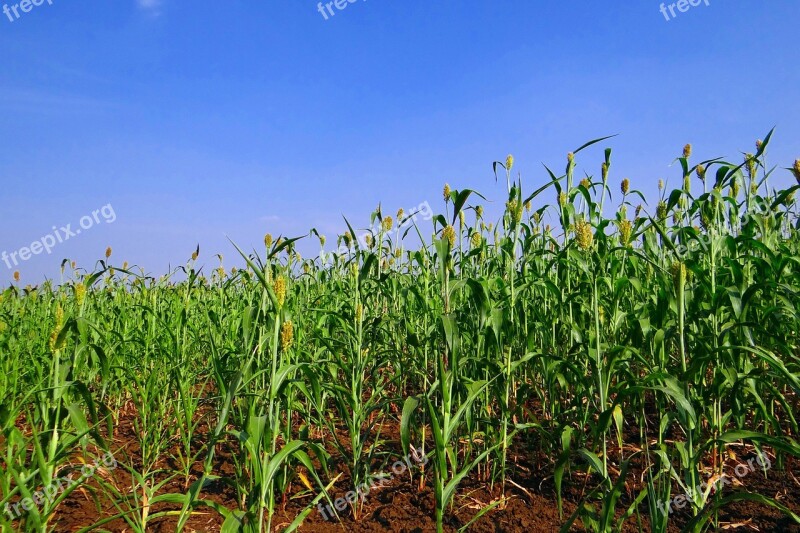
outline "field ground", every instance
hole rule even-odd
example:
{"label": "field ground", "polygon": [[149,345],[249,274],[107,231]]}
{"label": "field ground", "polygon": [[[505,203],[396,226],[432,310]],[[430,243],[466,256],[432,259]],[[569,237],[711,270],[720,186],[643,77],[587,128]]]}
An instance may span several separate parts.
{"label": "field ground", "polygon": [[[430,487],[419,488],[418,475],[413,482],[406,475],[394,479],[390,486],[367,495],[365,512],[358,522],[349,515],[343,515],[341,523],[325,519],[315,511],[304,522],[299,531],[330,533],[345,531],[358,532],[388,531],[402,533],[420,533],[435,530],[433,493]],[[515,473],[514,480],[520,487],[507,489],[508,505],[485,515],[469,528],[474,532],[558,531],[563,521],[558,514],[551,472],[540,465],[550,465],[547,457],[538,457],[535,451],[518,446],[512,454]],[[721,525],[735,531],[749,531],[799,533],[800,527],[774,509],[749,502],[740,502],[729,506],[721,516]],[[796,512],[800,512],[800,480],[795,477],[800,471],[800,460],[792,458],[786,466],[786,471],[766,478],[759,473],[750,474],[746,480],[749,491],[778,496],[782,502]],[[57,531],[75,531],[110,515],[99,512],[90,494],[76,491],[56,514]],[[456,512],[447,531],[455,531],[473,517],[477,511],[498,498],[500,491],[488,492],[486,483],[472,476],[464,485],[456,499]],[[308,491],[301,486],[295,486],[277,514],[276,526],[289,525],[309,501]],[[118,423],[115,447],[125,450],[132,464],[140,463],[141,459],[130,419]],[[217,513],[206,510],[188,522],[188,531],[209,532],[220,531],[222,521]],[[219,483],[205,491],[205,496],[229,507],[236,506],[235,492]],[[153,522],[151,531],[167,533],[175,530],[176,519],[164,518]],[[581,497],[578,484],[566,496],[565,513],[572,513]],[[395,458],[402,456],[396,422],[387,432],[387,440],[394,443]],[[234,474],[224,452],[218,456],[215,470],[228,475]],[[675,521],[668,531],[679,532],[691,513],[676,510]],[[119,469],[107,472],[120,484],[131,483]],[[112,531],[126,531],[124,521],[118,520],[104,526]],[[180,494],[183,490],[182,484],[176,480],[165,489]],[[639,531],[632,524],[623,531]],[[164,468],[172,470],[175,465],[163,464]],[[198,464],[195,472],[199,475],[202,466]],[[576,526],[573,531],[587,531]],[[178,511],[181,506],[170,506]],[[335,492],[334,497],[344,496]],[[632,492],[626,495],[630,501]]]}

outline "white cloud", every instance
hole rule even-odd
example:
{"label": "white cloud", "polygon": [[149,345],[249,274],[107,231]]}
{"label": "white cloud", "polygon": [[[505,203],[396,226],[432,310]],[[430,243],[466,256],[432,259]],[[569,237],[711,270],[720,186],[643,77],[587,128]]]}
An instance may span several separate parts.
{"label": "white cloud", "polygon": [[162,2],[162,0],[135,0],[139,8],[150,13],[154,15],[159,15]]}

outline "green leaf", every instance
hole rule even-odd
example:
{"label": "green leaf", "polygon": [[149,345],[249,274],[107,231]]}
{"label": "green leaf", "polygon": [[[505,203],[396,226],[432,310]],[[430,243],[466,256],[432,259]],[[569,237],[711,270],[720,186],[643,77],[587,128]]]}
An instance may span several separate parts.
{"label": "green leaf", "polygon": [[410,455],[410,425],[413,414],[419,404],[419,400],[415,397],[408,397],[405,401],[403,406],[400,429],[401,445],[403,452],[406,457]]}

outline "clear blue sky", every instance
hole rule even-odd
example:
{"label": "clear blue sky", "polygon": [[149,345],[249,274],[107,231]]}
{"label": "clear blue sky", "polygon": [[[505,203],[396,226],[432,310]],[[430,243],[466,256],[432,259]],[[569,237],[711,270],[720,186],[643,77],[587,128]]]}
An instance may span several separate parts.
{"label": "clear blue sky", "polygon": [[[264,233],[297,236],[316,226],[332,242],[343,229],[342,214],[362,228],[379,201],[388,213],[427,201],[440,211],[442,184],[477,189],[501,207],[504,185],[495,184],[490,164],[512,152],[529,190],[546,180],[542,162],[562,170],[566,153],[590,139],[614,133],[620,136],[581,155],[579,169],[597,174],[604,146],[614,148],[613,182],[630,176],[633,187],[653,193],[659,176],[677,184],[679,170],[668,166],[688,141],[699,157],[739,157],[773,126],[778,126],[769,161],[786,168],[800,155],[800,48],[797,41],[800,5],[796,0],[710,0],[667,22],[656,0],[601,2],[584,0],[438,1],[358,0],[325,21],[312,0],[185,1],[181,0],[46,1],[13,21],[0,13],[0,182],[4,202],[0,216],[0,251],[14,252],[60,227],[111,203],[117,217],[113,224],[103,223],[19,265],[23,284],[58,277],[60,260],[69,257],[88,267],[112,245],[114,263],[137,263],[156,275],[186,261],[198,242],[207,265],[216,266],[212,253],[223,252],[228,267],[238,264],[226,236],[249,248],[260,246]],[[0,283],[9,281],[13,272],[0,262]],[[307,257],[318,246],[312,240],[298,249]]]}

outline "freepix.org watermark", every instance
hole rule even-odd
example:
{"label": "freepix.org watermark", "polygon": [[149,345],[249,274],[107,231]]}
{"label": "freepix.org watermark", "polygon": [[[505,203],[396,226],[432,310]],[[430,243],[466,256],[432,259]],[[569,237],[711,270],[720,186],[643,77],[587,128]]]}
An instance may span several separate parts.
{"label": "freepix.org watermark", "polygon": [[38,7],[47,2],[48,5],[53,5],[53,0],[22,0],[21,2],[10,5],[4,4],[2,9],[4,14],[8,17],[9,21],[13,22],[21,17],[20,11],[22,14],[29,13],[34,7]]}
{"label": "freepix.org watermark", "polygon": [[[403,459],[395,461],[391,468],[391,472],[385,472],[381,474],[370,475],[366,481],[360,484],[357,488],[346,493],[344,497],[337,498],[333,503],[333,507],[338,511],[343,511],[349,505],[353,505],[356,500],[364,500],[372,490],[387,486],[395,476],[400,476],[415,465],[426,465],[429,461],[427,456],[423,453],[420,453],[412,447],[412,453]],[[335,513],[330,505],[325,506],[322,502],[316,507],[325,521],[331,520]]]}
{"label": "freepix.org watermark", "polygon": [[74,478],[74,472],[64,477],[58,478],[54,480],[46,487],[33,493],[30,498],[24,498],[18,502],[13,504],[9,503],[5,504],[4,512],[10,517],[12,521],[19,519],[24,512],[28,512],[39,507],[42,503],[47,502],[51,503],[57,498],[59,494],[84,482],[91,478],[101,466],[108,470],[114,470],[117,466],[117,462],[112,453],[108,452],[102,457],[95,460],[93,464],[85,464],[80,470],[80,477]]}
{"label": "freepix.org watermark", "polygon": [[[682,258],[690,252],[695,252],[699,250],[705,252],[711,250],[713,240],[722,235],[715,235],[708,233],[699,233],[696,238],[691,240],[687,243],[675,243],[674,247],[677,255]],[[772,213],[772,209],[768,201],[760,198],[754,198],[752,201],[748,211],[741,218],[741,227],[751,223],[758,216],[764,217],[768,216]]]}
{"label": "freepix.org watermark", "polygon": [[[426,200],[414,208],[413,207],[407,215],[405,210],[401,209],[398,213],[399,220],[392,230],[384,232],[384,236],[394,236],[394,239],[399,239],[401,232],[409,227],[420,219],[427,221],[433,219],[433,210]],[[357,236],[350,236],[349,240],[337,247],[335,251],[338,255],[344,255],[351,251],[356,241],[363,247],[368,248],[373,237],[382,231],[382,226],[380,222],[375,222],[371,227],[364,230]],[[320,258],[325,262],[331,261],[332,257],[328,254],[323,253]],[[401,211],[404,215],[401,217]]]}
{"label": "freepix.org watermark", "polygon": [[51,254],[54,247],[78,235],[84,230],[88,230],[103,220],[108,224],[113,223],[117,218],[112,204],[107,204],[99,209],[92,211],[91,215],[82,216],[78,223],[80,227],[73,230],[71,223],[59,228],[52,226],[53,232],[44,236],[30,245],[11,252],[3,251],[0,255],[0,259],[4,262],[8,269],[18,266],[19,262],[28,260],[34,255],[38,255],[44,252]]}
{"label": "freepix.org watermark", "polygon": [[340,11],[344,10],[348,5],[354,3],[359,0],[335,0],[324,4],[321,2],[318,3],[317,8],[318,12],[323,16],[325,20],[329,20],[329,14],[332,18],[335,14],[333,7]]}
{"label": "freepix.org watermark", "polygon": [[[710,6],[710,0],[678,0],[677,2],[669,3],[661,3],[660,7],[660,11],[664,16],[667,21],[669,21],[677,17],[679,13],[687,13],[691,7],[697,7],[703,4],[706,6]],[[675,12],[677,8],[678,13]]]}
{"label": "freepix.org watermark", "polygon": [[[722,490],[722,488],[731,484],[731,479],[727,474],[723,474],[714,481],[707,482],[703,481],[696,487],[687,489],[685,495],[677,495],[666,502],[658,501],[657,506],[661,513],[665,516],[673,513],[673,508],[682,509],[689,503],[693,502],[695,494],[707,494],[712,488],[716,491]],[[745,463],[738,463],[734,469],[734,473],[738,479],[742,479],[758,469],[769,470],[773,466],[770,460],[764,453],[758,456],[750,459]]]}

